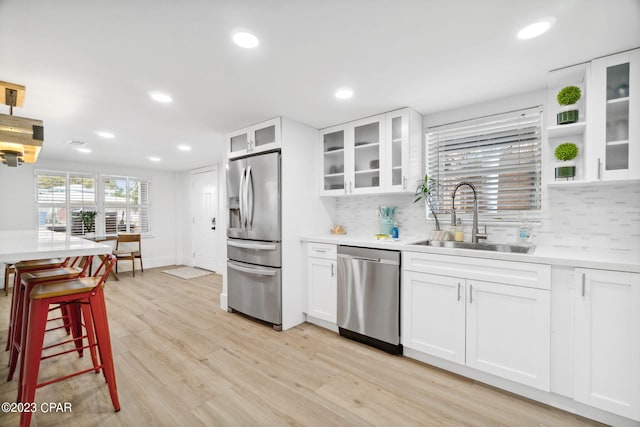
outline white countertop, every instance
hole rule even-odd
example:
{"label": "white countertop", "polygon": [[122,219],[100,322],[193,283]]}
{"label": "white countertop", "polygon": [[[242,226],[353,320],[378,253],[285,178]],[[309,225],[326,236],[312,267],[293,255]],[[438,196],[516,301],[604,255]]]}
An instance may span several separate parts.
{"label": "white countertop", "polygon": [[16,230],[0,231],[0,262],[14,263],[23,260],[29,260],[75,256],[110,254],[113,248],[109,245],[102,244],[76,237],[67,236],[63,233],[52,233],[48,232],[41,235],[36,231],[32,230]]}
{"label": "white countertop", "polygon": [[377,240],[373,237],[361,236],[324,234],[326,235],[305,236],[300,240],[305,241],[385,249],[439,254],[511,261],[520,261],[561,266],[578,267],[622,271],[640,273],[640,255],[622,252],[609,252],[587,251],[580,249],[559,248],[547,246],[536,246],[533,252],[527,254],[498,252],[482,250],[447,248],[418,245],[412,245],[412,243],[427,240],[426,236],[417,237],[413,236],[405,237],[398,241],[388,240]]}

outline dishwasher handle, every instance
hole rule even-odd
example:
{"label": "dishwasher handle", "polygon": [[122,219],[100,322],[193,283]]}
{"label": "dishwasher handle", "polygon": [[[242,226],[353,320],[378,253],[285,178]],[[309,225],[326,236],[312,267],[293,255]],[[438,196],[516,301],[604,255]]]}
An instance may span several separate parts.
{"label": "dishwasher handle", "polygon": [[347,255],[349,254],[342,254],[338,253],[337,256],[340,258],[347,258],[347,259],[360,261],[377,263],[395,265],[399,265],[399,262],[398,262],[394,260],[390,260],[379,258],[366,257]]}

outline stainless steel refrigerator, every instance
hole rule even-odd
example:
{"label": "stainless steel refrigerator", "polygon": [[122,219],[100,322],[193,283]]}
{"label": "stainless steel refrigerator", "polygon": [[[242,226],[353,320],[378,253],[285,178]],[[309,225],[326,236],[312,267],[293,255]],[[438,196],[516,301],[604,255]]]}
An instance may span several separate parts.
{"label": "stainless steel refrigerator", "polygon": [[228,213],[227,246],[227,258],[228,308],[269,323],[277,330],[281,330],[282,320],[281,260],[281,161],[279,151],[236,159],[229,162],[227,173],[227,209]]}

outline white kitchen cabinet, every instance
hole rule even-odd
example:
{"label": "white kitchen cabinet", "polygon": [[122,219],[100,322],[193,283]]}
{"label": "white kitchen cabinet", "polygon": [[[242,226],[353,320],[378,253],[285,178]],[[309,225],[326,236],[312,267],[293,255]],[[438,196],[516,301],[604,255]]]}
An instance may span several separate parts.
{"label": "white kitchen cabinet", "polygon": [[230,133],[227,137],[227,142],[228,158],[234,158],[250,154],[281,148],[281,122],[280,118],[276,118]]}
{"label": "white kitchen cabinet", "polygon": [[408,252],[403,252],[402,307],[402,342],[404,347],[412,349],[539,389],[550,391],[550,266],[543,265]]}
{"label": "white kitchen cabinet", "polygon": [[422,171],[421,116],[413,110],[406,108],[401,110],[369,117],[322,130],[322,180],[321,195],[332,196],[407,191],[413,191],[413,185],[421,176]]}
{"label": "white kitchen cabinet", "polygon": [[467,280],[466,341],[466,365],[491,374],[546,391],[550,391],[550,291],[503,284],[471,280]]}
{"label": "white kitchen cabinet", "polygon": [[640,179],[640,49],[633,50],[597,59],[591,62],[591,81],[589,87],[589,108],[591,112],[587,135],[589,146],[587,157],[588,180],[617,180]]}
{"label": "white kitchen cabinet", "polygon": [[441,358],[465,365],[465,279],[410,271],[404,271],[403,275],[402,298],[402,342],[404,347],[412,348]]}
{"label": "white kitchen cabinet", "polygon": [[640,274],[588,269],[576,269],[574,339],[574,398],[578,401],[640,422]]}
{"label": "white kitchen cabinet", "polygon": [[337,249],[336,245],[316,243],[308,243],[307,258],[307,320],[313,323],[316,318],[334,325],[337,323]]}
{"label": "white kitchen cabinet", "polygon": [[412,109],[407,108],[385,114],[386,123],[385,154],[383,166],[384,172],[384,178],[383,189],[387,192],[414,192],[418,182],[422,177],[422,117]]}
{"label": "white kitchen cabinet", "polygon": [[[547,123],[552,124],[546,129],[547,145],[543,150],[544,181],[553,185],[558,185],[640,179],[640,49],[636,49],[596,59],[590,62],[561,69],[550,72],[548,78]],[[556,115],[560,108],[556,99],[558,91],[568,85],[578,86],[582,92],[582,99],[578,102],[579,122],[571,124],[556,125]],[[563,142],[573,142],[578,146],[579,154],[574,160],[567,162],[560,162],[555,159],[554,152],[556,147]],[[576,166],[576,176],[571,180],[555,180],[554,175],[555,166]]]}

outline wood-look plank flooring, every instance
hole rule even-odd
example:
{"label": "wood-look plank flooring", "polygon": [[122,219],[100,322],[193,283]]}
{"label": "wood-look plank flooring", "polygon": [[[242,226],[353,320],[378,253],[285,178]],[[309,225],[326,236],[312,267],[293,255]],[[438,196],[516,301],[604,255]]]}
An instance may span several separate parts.
{"label": "wood-look plank flooring", "polygon": [[[598,423],[474,382],[404,357],[393,356],[338,336],[332,332],[306,323],[285,332],[275,332],[270,327],[218,308],[222,277],[215,274],[186,281],[163,273],[164,268],[146,270],[134,277],[124,272],[119,282],[107,281],[106,292],[121,411],[115,414],[102,375],[87,374],[38,389],[36,395],[37,402],[71,402],[72,413],[36,413],[31,425],[40,426],[354,426],[592,426]],[[70,366],[88,366],[91,358],[73,355],[42,361],[40,379],[57,377]],[[8,352],[0,352],[0,402],[15,401],[17,389],[16,379],[6,383]],[[10,297],[0,297],[0,343],[5,344]],[[0,427],[19,426],[19,415],[0,413]],[[46,341],[56,341],[63,332],[47,333]]]}

